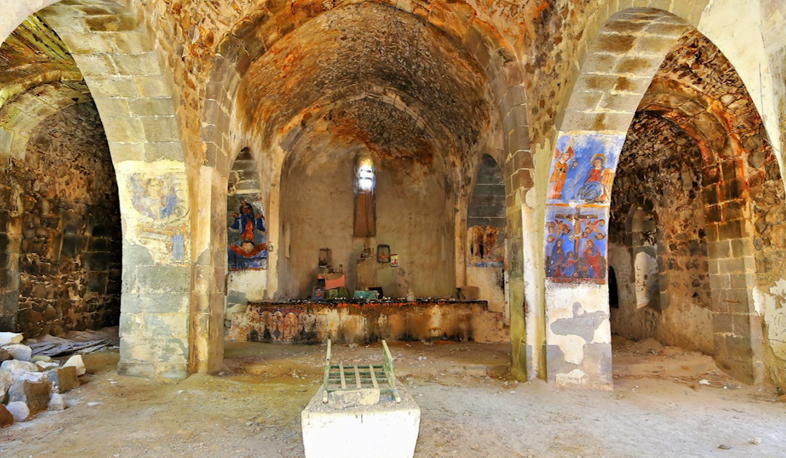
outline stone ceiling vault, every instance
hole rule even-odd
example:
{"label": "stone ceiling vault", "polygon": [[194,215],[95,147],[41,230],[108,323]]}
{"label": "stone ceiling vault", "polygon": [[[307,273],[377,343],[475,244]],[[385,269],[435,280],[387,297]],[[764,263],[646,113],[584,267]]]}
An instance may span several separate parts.
{"label": "stone ceiling vault", "polygon": [[298,132],[313,120],[320,119],[329,123],[328,129],[340,144],[359,142],[379,156],[388,159],[405,157],[423,163],[431,161],[437,145],[465,157],[471,154],[481,135],[489,126],[491,92],[484,71],[460,44],[440,30],[413,15],[380,4],[362,4],[344,7],[318,16],[282,38],[250,66],[240,84],[238,95],[239,114],[244,125],[270,145],[279,137],[285,137],[294,127]]}

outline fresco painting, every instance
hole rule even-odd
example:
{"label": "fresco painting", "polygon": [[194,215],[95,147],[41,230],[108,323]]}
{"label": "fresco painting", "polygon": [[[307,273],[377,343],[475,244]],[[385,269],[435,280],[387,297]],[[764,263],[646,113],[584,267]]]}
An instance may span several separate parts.
{"label": "fresco painting", "polygon": [[469,244],[469,258],[467,265],[471,267],[504,267],[505,232],[504,228],[485,226],[474,226],[467,229],[467,237]]}
{"label": "fresco painting", "polygon": [[187,262],[186,236],[189,212],[185,196],[187,191],[182,173],[162,173],[158,174],[145,172],[129,174],[128,187],[123,190],[121,198],[128,199],[136,213],[130,238],[148,247],[155,262]]}
{"label": "fresco painting", "polygon": [[581,281],[599,283],[605,283],[607,263],[606,259],[608,211],[604,208],[591,208],[551,207],[547,209],[546,228],[546,276],[553,281],[564,282]]}
{"label": "fresco painting", "polygon": [[246,197],[230,197],[228,204],[228,263],[229,271],[248,270],[262,270],[267,268],[267,252],[265,218],[260,203]]}
{"label": "fresco painting", "polygon": [[619,153],[625,137],[593,134],[567,135],[563,134],[557,141],[550,174],[547,198],[547,204],[609,204],[613,179]]}
{"label": "fresco painting", "polygon": [[608,216],[615,169],[624,141],[624,136],[593,133],[560,134],[556,143],[547,191],[545,262],[546,277],[551,281],[564,283],[575,282],[605,283],[607,274],[607,246]]}

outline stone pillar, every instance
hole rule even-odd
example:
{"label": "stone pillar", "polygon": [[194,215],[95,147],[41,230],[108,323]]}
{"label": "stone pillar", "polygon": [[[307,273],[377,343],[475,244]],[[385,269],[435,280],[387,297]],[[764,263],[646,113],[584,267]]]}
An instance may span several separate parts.
{"label": "stone pillar", "polygon": [[150,37],[155,35],[138,22],[135,13],[116,3],[105,0],[74,0],[53,5],[41,11],[40,15],[59,35],[73,56],[96,103],[105,131],[117,176],[124,240],[120,332],[121,341],[119,371],[126,374],[171,379],[184,378],[188,373],[191,278],[191,210],[184,159],[174,108],[173,91]]}

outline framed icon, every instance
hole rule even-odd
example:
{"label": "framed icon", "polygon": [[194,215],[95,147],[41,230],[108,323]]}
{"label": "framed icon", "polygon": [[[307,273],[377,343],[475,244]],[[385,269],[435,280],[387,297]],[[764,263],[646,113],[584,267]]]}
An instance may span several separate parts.
{"label": "framed icon", "polygon": [[399,265],[399,257],[397,254],[394,254],[390,255],[390,266],[393,267],[398,267]]}
{"label": "framed icon", "polygon": [[389,245],[378,245],[377,250],[377,259],[379,263],[386,263],[390,262],[390,249]]}

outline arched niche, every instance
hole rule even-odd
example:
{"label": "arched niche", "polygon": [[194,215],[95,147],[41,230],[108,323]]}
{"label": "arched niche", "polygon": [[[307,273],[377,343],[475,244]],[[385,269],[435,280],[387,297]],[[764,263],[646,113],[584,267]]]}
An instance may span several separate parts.
{"label": "arched niche", "polygon": [[231,320],[234,313],[244,311],[248,302],[263,299],[267,288],[267,271],[268,254],[266,221],[256,163],[249,149],[244,147],[237,156],[229,173],[227,196],[227,284],[226,319]]}
{"label": "arched niche", "polygon": [[478,288],[477,295],[480,299],[488,301],[490,310],[504,313],[504,317],[508,322],[510,310],[506,305],[505,252],[506,240],[505,191],[503,171],[489,154],[483,154],[477,170],[471,196],[467,206],[466,243],[466,286],[462,288],[466,293],[468,288]]}

